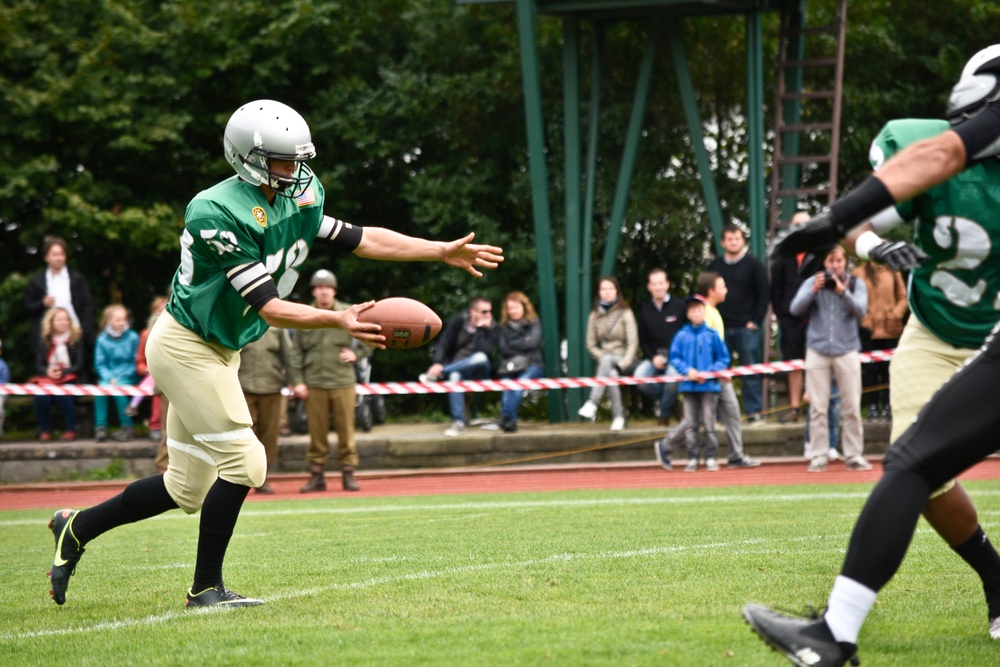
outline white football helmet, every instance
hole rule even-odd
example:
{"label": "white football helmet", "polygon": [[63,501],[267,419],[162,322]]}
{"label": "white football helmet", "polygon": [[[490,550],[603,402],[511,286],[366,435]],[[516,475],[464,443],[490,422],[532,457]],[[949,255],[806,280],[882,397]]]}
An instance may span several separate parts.
{"label": "white football helmet", "polygon": [[947,108],[947,117],[952,125],[975,115],[1000,98],[1000,44],[995,44],[979,51],[966,63],[959,81],[952,89]]}
{"label": "white football helmet", "polygon": [[[244,105],[231,116],[224,133],[224,150],[226,158],[241,178],[254,185],[269,185],[274,192],[282,196],[294,198],[303,193],[312,181],[313,173],[305,162],[316,155],[308,125],[299,113],[283,103],[271,100],[257,100]],[[298,162],[298,167],[293,176],[287,176],[271,171],[270,159]]]}

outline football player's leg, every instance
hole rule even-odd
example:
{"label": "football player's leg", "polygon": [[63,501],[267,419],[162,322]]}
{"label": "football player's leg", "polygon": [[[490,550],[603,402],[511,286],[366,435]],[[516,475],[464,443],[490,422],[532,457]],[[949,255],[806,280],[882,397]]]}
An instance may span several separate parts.
{"label": "football player's leg", "polygon": [[917,318],[911,317],[906,326],[897,348],[890,362],[890,401],[893,417],[890,442],[895,442],[915,420],[919,412],[935,393],[976,350],[967,348],[957,348],[944,342],[924,327]]}
{"label": "football player's leg", "polygon": [[[893,441],[900,436],[914,419],[918,411],[972,354],[974,350],[954,347],[945,343],[924,328],[916,318],[910,318],[889,369],[893,379],[890,392],[893,415]],[[1000,556],[980,527],[975,507],[963,488],[952,479],[933,491],[923,511],[924,516],[930,524],[961,557],[975,570],[982,580],[988,604],[988,613],[991,620],[1000,618]],[[996,638],[1000,638],[1000,622],[996,629]]]}
{"label": "football player's leg", "polygon": [[990,435],[1000,428],[1000,414],[992,408],[1000,370],[1000,342],[983,352],[945,384],[920,414],[918,419],[890,449],[885,461],[885,473],[868,499],[852,534],[842,573],[832,593],[826,619],[835,637],[840,641],[855,642],[858,630],[874,600],[874,595],[895,574],[905,555],[921,512],[933,490],[989,455],[996,447]]}

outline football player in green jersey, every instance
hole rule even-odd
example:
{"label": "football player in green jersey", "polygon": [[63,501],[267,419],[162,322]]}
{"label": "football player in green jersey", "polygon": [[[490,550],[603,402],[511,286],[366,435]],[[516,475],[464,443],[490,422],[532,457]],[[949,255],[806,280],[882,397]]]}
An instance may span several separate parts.
{"label": "football player in green jersey", "polygon": [[[897,352],[905,362],[893,377],[892,398],[896,437],[884,461],[884,473],[865,505],[852,534],[841,575],[836,578],[825,615],[813,620],[790,618],[755,604],[744,607],[744,617],[761,637],[797,665],[842,665],[854,657],[858,635],[879,591],[895,573],[903,559],[921,513],[982,578],[988,604],[991,637],[1000,640],[1000,558],[979,526],[975,509],[965,492],[950,480],[993,452],[1000,416],[994,406],[1000,362],[1000,338],[995,327],[999,309],[996,246],[1000,230],[988,219],[1000,197],[1000,103],[1000,44],[980,51],[967,63],[949,101],[948,116],[952,126],[926,121],[900,121],[887,125],[874,144],[871,158],[877,167],[886,155],[905,145],[856,190],[807,223],[791,228],[771,245],[775,262],[800,250],[815,251],[845,238],[859,256],[884,262],[894,269],[913,268],[909,298],[914,312]],[[936,367],[942,376],[968,358],[920,411],[904,421],[896,411],[897,399],[913,404],[917,391],[912,385],[926,384],[924,397],[942,384],[926,376]],[[877,234],[903,218],[918,218],[915,240],[921,246],[884,240]],[[985,345],[970,357],[968,348],[986,336]]]}
{"label": "football player in green jersey", "polygon": [[260,100],[244,105],[231,116],[224,134],[224,153],[237,174],[197,195],[188,206],[181,241],[181,264],[174,277],[171,300],[149,335],[146,354],[150,370],[170,402],[166,427],[170,461],[166,473],[135,481],[116,497],[86,510],[58,510],[50,523],[57,544],[50,574],[54,602],[64,604],[68,582],[89,541],[117,526],[148,518],[178,507],[188,513],[201,512],[194,581],[187,595],[187,606],[250,606],[264,603],[229,591],[222,579],[223,560],[242,505],[250,488],[263,484],[267,465],[263,447],[251,429],[251,419],[238,379],[240,348],[261,337],[269,326],[285,328],[342,328],[360,340],[384,348],[378,324],[360,322],[357,317],[375,302],[360,303],[342,311],[323,310],[285,300],[315,239],[327,239],[364,258],[397,261],[441,261],[481,277],[481,268],[496,268],[503,259],[502,248],[472,243],[473,234],[451,242],[429,241],[377,227],[358,227],[323,214],[324,189],[306,162],[316,155],[307,123],[296,111],[278,101]]}

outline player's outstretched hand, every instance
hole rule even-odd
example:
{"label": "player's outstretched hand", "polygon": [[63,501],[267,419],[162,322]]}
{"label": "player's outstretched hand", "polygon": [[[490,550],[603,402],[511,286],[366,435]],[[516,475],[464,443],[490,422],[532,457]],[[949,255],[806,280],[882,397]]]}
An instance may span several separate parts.
{"label": "player's outstretched hand", "polygon": [[345,311],[341,311],[343,328],[353,337],[381,349],[386,349],[385,338],[381,333],[381,325],[373,322],[360,322],[358,316],[375,305],[375,300],[362,303],[353,305]]}
{"label": "player's outstretched hand", "polygon": [[470,243],[474,238],[474,233],[470,233],[465,237],[446,244],[442,259],[446,264],[464,269],[477,277],[483,277],[477,267],[494,269],[504,260],[502,248],[489,245]]}
{"label": "player's outstretched hand", "polygon": [[779,267],[785,259],[794,258],[799,252],[809,252],[824,256],[839,242],[845,231],[839,223],[835,221],[827,209],[805,222],[794,224],[779,233],[772,242],[769,251],[769,262],[773,270]]}
{"label": "player's outstretched hand", "polygon": [[869,256],[871,260],[885,264],[889,268],[896,271],[908,270],[916,267],[928,259],[928,255],[918,247],[910,243],[902,241],[887,241],[872,247],[869,251]]}

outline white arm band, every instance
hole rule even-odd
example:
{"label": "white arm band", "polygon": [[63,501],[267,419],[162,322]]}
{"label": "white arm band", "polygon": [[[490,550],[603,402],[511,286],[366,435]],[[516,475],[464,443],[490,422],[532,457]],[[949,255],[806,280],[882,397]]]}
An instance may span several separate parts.
{"label": "white arm band", "polygon": [[870,260],[869,253],[872,248],[884,242],[874,231],[866,231],[855,241],[855,253],[861,260]]}

